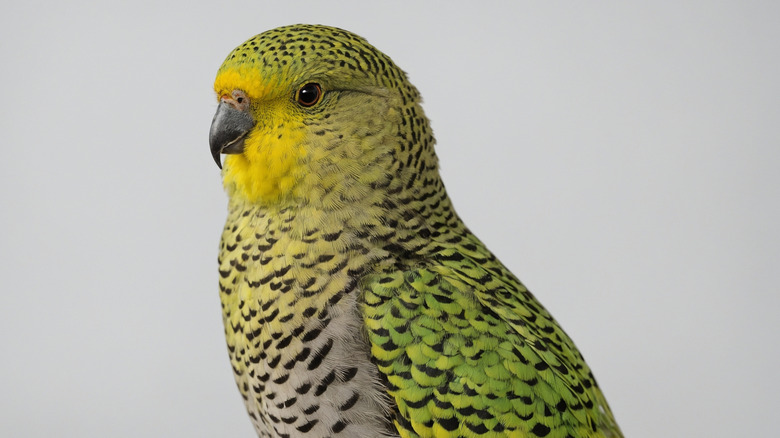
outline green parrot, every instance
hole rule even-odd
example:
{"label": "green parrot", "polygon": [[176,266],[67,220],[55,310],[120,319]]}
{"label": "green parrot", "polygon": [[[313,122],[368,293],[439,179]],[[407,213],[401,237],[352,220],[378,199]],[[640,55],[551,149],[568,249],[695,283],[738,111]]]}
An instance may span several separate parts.
{"label": "green parrot", "polygon": [[219,252],[219,288],[228,349],[236,382],[259,437],[532,437],[571,438],[623,436],[587,364],[567,334],[519,280],[471,233],[455,212],[439,173],[432,132],[420,104],[420,94],[391,59],[359,36],[338,28],[316,25],[291,25],[261,33],[232,50],[218,71],[214,86],[219,104],[209,134],[211,153],[221,171],[230,206]]}

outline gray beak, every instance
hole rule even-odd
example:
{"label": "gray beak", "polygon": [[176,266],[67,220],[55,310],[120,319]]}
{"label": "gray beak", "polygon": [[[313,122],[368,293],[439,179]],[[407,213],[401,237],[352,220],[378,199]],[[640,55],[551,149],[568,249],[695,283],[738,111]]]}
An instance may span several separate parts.
{"label": "gray beak", "polygon": [[238,154],[243,152],[245,138],[255,123],[251,116],[247,113],[237,109],[223,101],[219,105],[211,125],[209,136],[210,149],[214,160],[220,169],[222,168],[220,154]]}

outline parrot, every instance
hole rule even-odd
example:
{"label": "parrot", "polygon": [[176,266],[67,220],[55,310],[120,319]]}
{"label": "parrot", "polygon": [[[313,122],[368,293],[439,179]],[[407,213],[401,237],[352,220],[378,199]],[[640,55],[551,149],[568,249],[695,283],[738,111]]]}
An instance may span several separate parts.
{"label": "parrot", "polygon": [[421,106],[421,95],[393,60],[356,34],[335,27],[300,24],[276,28],[254,36],[229,53],[213,82],[218,105],[209,130],[209,145],[228,197],[226,222],[221,235],[218,259],[219,294],[228,352],[236,384],[258,437],[531,437],[574,438],[623,436],[601,389],[573,341],[534,296],[466,226],[456,213],[440,176],[433,132]]}

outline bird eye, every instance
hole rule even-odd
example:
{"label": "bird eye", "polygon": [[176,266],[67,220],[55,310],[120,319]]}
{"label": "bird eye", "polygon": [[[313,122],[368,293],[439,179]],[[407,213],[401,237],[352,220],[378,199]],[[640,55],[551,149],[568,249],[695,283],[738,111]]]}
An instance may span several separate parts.
{"label": "bird eye", "polygon": [[306,107],[310,107],[314,105],[319,102],[322,96],[322,90],[319,84],[315,83],[307,83],[299,89],[296,99],[298,103],[302,106]]}

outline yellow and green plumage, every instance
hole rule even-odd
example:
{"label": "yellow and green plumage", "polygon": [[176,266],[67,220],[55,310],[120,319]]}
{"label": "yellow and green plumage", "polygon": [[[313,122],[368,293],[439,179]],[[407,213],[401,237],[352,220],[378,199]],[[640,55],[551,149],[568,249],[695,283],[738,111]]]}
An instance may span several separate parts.
{"label": "yellow and green plumage", "polygon": [[395,64],[363,39],[347,31],[325,26],[298,25],[269,30],[245,42],[230,54],[218,72],[215,87],[220,104],[209,138],[215,159],[225,152],[223,179],[229,198],[229,215],[223,232],[219,259],[220,291],[228,348],[237,383],[259,437],[331,436],[356,437],[622,437],[596,381],[574,344],[537,300],[464,225],[453,209],[439,175],[433,137],[417,91]]}

